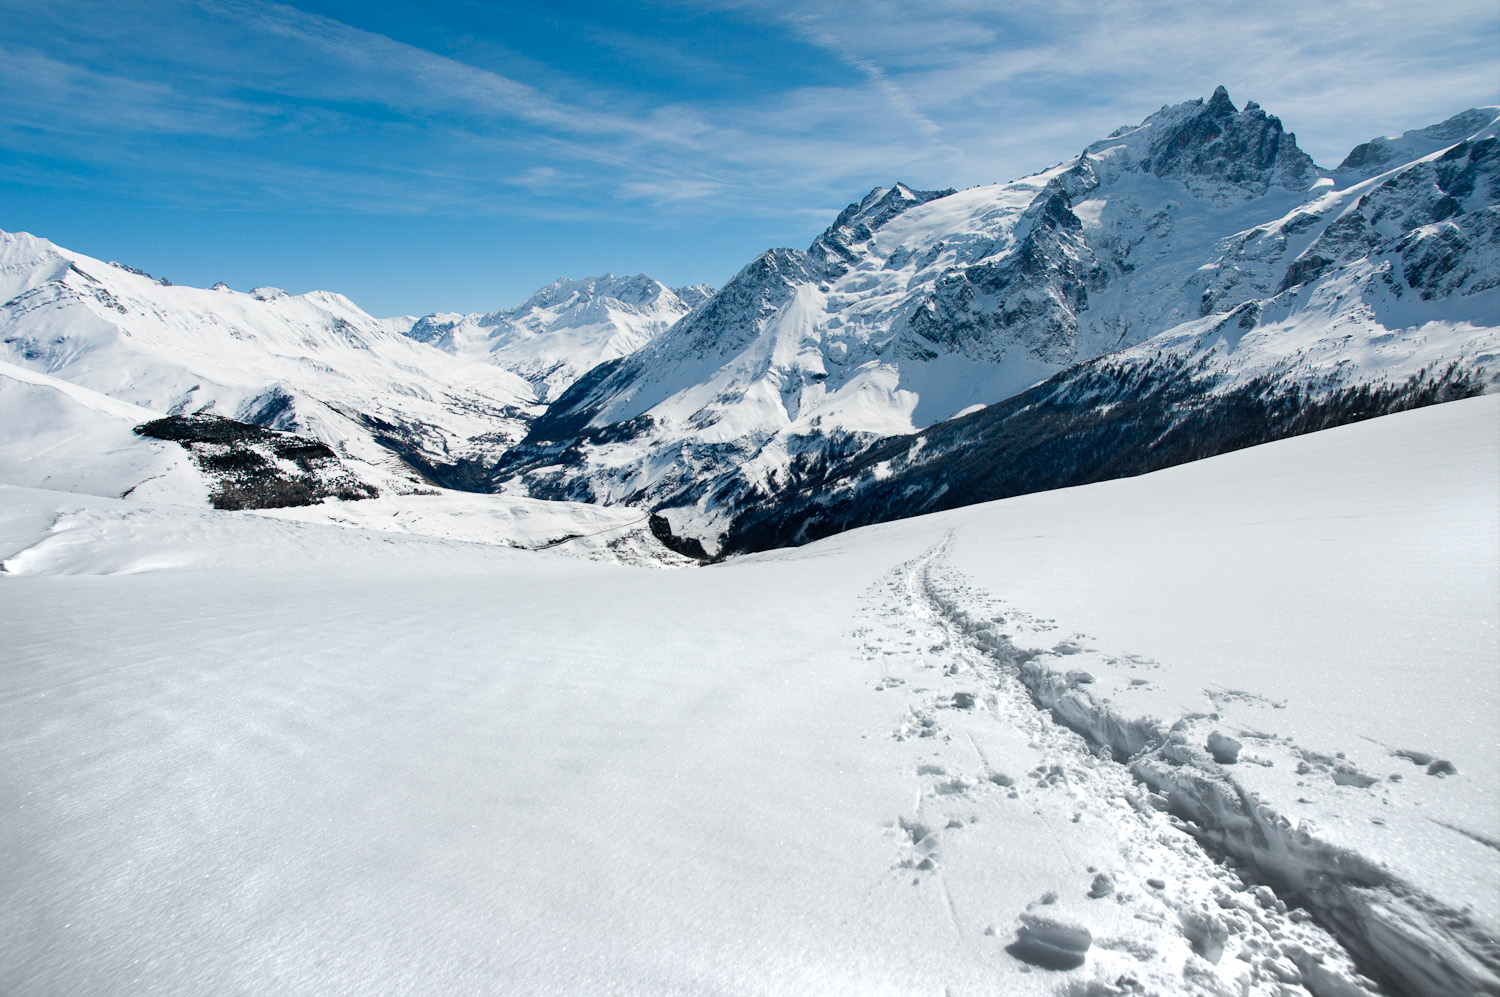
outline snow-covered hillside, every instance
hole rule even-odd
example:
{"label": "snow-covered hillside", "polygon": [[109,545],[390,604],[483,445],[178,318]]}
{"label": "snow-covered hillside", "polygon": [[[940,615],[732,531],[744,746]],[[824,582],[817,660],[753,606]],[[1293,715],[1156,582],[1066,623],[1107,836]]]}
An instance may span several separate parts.
{"label": "snow-covered hillside", "polygon": [[[267,287],[244,294],[219,285],[212,289],[177,287],[117,264],[103,263],[26,234],[0,234],[0,361],[158,413],[213,413],[272,428],[309,434],[363,465],[367,476],[394,490],[409,490],[420,482],[415,469],[442,483],[461,476],[468,465],[488,464],[523,435],[530,418],[540,411],[533,388],[518,375],[418,344],[337,294],[321,291],[295,296]],[[7,444],[25,445],[12,423],[3,430]]]}
{"label": "snow-covered hillside", "polygon": [[[134,503],[200,506],[216,498],[220,507],[239,507],[218,492],[276,485],[266,477],[307,479],[309,468],[286,462],[262,446],[238,447],[228,461],[217,460],[230,454],[202,455],[174,442],[182,433],[140,433],[163,417],[163,413],[125,403],[91,389],[0,361],[0,485],[56,490],[91,496],[128,498]],[[390,490],[376,499],[337,500],[338,478],[287,508],[257,509],[259,515],[504,546],[634,564],[679,566],[696,563],[670,552],[654,538],[644,513],[630,509],[432,488]],[[338,460],[331,471],[340,477],[371,471],[362,462]],[[285,440],[304,452],[315,442],[291,436]],[[229,463],[229,474],[213,473],[214,463]],[[327,479],[330,475],[313,467],[312,479]],[[317,502],[318,493],[333,493]]]}
{"label": "snow-covered hillside", "polygon": [[1500,994],[1500,675],[1500,400],[1484,396],[1376,419],[1149,474],[859,529],[815,544],[688,571],[648,571],[460,542],[0,486],[0,609],[6,621],[6,667],[0,670],[0,852],[0,990],[10,996],[259,993],[1252,995]]}
{"label": "snow-covered hillside", "polygon": [[878,189],[846,210],[806,252],[774,249],[751,263],[703,306],[636,353],[593,370],[553,404],[499,471],[539,495],[669,507],[675,527],[714,550],[748,504],[777,500],[808,468],[837,463],[882,438],[906,433],[1003,400],[1080,362],[1120,351],[1137,367],[1166,354],[1195,374],[1194,392],[1208,397],[1253,383],[1311,392],[1394,383],[1456,363],[1476,378],[1500,348],[1500,155],[1494,135],[1500,108],[1470,110],[1438,126],[1361,146],[1338,171],[1320,171],[1274,118],[1252,103],[1238,110],[1221,87],[1211,98],[1169,107],[1090,146],[1077,158],[1021,180],[957,192]]}
{"label": "snow-covered hillside", "polygon": [[710,297],[714,290],[702,284],[673,289],[643,274],[623,278],[610,274],[581,280],[559,279],[512,309],[482,314],[432,314],[413,321],[406,334],[450,353],[486,361],[527,378],[542,401],[552,401],[582,375],[600,363],[632,354]]}

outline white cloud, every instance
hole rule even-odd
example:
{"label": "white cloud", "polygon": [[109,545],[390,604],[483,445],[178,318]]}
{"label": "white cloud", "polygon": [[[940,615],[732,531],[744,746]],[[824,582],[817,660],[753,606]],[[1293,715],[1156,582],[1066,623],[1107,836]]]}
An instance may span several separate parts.
{"label": "white cloud", "polygon": [[[815,86],[782,85],[734,95],[650,97],[621,82],[515,78],[287,6],[251,0],[151,0],[120,9],[113,23],[89,28],[90,4],[59,0],[47,5],[0,0],[14,24],[50,38],[48,52],[15,48],[0,69],[0,120],[47,133],[51,155],[108,163],[126,185],[158,167],[181,179],[171,197],[255,200],[269,195],[333,210],[626,215],[646,204],[668,211],[802,217],[896,179],[934,188],[1010,179],[1066,157],[1114,127],[1224,83],[1237,101],[1256,100],[1281,117],[1319,161],[1330,165],[1359,140],[1436,121],[1473,103],[1500,100],[1496,51],[1500,20],[1492,1],[1457,0],[1418,8],[1375,0],[1239,3],[1222,0],[1024,0],[998,5],[980,0],[938,0],[917,6],[877,0],[682,2],[683,8],[724,10],[790,32],[828,55],[832,70]],[[713,73],[713,61],[689,51],[672,65],[681,73]],[[608,43],[648,59],[653,41],[621,37]],[[163,135],[202,139],[186,148],[156,144]]]}

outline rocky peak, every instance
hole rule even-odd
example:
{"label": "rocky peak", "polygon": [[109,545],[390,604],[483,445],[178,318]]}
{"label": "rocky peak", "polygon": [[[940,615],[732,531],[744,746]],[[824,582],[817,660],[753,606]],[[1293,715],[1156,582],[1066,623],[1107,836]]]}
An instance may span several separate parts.
{"label": "rocky peak", "polygon": [[891,219],[911,208],[955,193],[954,189],[935,191],[917,191],[898,181],[892,188],[873,188],[861,201],[848,205],[837,217],[831,226],[814,241],[808,252],[813,259],[836,275],[843,272],[856,262],[857,256],[851,248],[872,238],[874,233]]}
{"label": "rocky peak", "polygon": [[1317,175],[1312,159],[1296,146],[1295,136],[1283,130],[1281,122],[1252,103],[1237,112],[1224,86],[1219,86],[1203,109],[1153,142],[1151,159],[1142,165],[1158,176],[1186,181],[1198,178],[1226,181],[1259,194],[1271,185],[1293,188],[1309,184]]}
{"label": "rocky peak", "polygon": [[604,298],[611,298],[630,305],[640,306],[652,302],[668,289],[663,285],[644,274],[622,277],[609,274],[580,279],[560,278],[538,291],[519,306],[499,314],[504,315],[539,309],[567,307],[579,302]]}
{"label": "rocky peak", "polygon": [[820,276],[818,269],[810,265],[809,254],[785,248],[766,251],[743,268],[698,311],[673,328],[658,342],[665,348],[670,340],[684,340],[691,352],[700,356],[712,353],[728,355],[741,351],[760,330],[759,322],[791,298],[798,286],[816,282]]}
{"label": "rocky peak", "polygon": [[1125,128],[1086,149],[1086,154],[1113,159],[1118,167],[1181,181],[1197,196],[1221,196],[1236,189],[1244,196],[1260,196],[1272,185],[1294,190],[1306,188],[1319,174],[1311,158],[1296,145],[1295,134],[1285,131],[1280,120],[1252,102],[1237,110],[1224,86],[1219,86],[1207,101],[1199,99],[1163,108],[1135,128]]}
{"label": "rocky peak", "polygon": [[434,313],[418,318],[405,334],[413,340],[446,349],[446,344],[450,343],[454,331],[464,324],[465,316],[455,313]]}
{"label": "rocky peak", "polygon": [[695,284],[671,289],[685,306],[691,309],[696,307],[712,297],[715,292],[715,288],[707,284]]}

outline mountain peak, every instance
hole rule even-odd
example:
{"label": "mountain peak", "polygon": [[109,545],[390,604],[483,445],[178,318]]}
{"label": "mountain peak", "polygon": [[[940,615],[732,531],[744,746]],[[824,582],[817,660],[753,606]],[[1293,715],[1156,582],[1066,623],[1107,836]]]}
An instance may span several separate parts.
{"label": "mountain peak", "polygon": [[1086,155],[1112,159],[1120,167],[1183,182],[1198,196],[1221,196],[1234,187],[1251,197],[1261,195],[1271,186],[1303,190],[1318,174],[1312,159],[1296,145],[1295,134],[1285,131],[1280,120],[1252,101],[1238,110],[1221,84],[1205,102],[1202,98],[1166,107],[1145,119],[1139,127],[1124,128],[1085,149]]}
{"label": "mountain peak", "polygon": [[935,191],[916,190],[899,181],[890,187],[876,187],[858,202],[849,204],[837,217],[831,226],[813,242],[808,252],[819,264],[839,270],[855,259],[850,248],[873,237],[873,233],[893,218],[909,209],[955,193],[953,188]]}
{"label": "mountain peak", "polygon": [[488,313],[480,319],[480,325],[496,325],[540,310],[595,306],[602,307],[603,301],[612,300],[636,308],[648,307],[671,289],[642,272],[628,277],[606,273],[601,275],[577,279],[561,277],[537,291],[525,301],[513,308]]}

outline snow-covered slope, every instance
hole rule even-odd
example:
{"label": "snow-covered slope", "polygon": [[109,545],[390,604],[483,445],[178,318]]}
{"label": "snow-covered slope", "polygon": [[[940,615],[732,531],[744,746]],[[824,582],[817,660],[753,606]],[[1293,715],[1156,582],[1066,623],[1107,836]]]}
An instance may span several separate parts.
{"label": "snow-covered slope", "polygon": [[616,563],[660,568],[696,566],[699,561],[675,554],[654,538],[646,515],[629,507],[607,507],[583,503],[541,500],[513,495],[493,495],[443,490],[431,494],[383,496],[359,501],[325,501],[319,504],[255,511],[259,515],[280,519],[501,546]]}
{"label": "snow-covered slope", "polygon": [[1455,362],[1476,372],[1500,347],[1500,161],[1492,134],[1500,108],[1479,109],[1356,158],[1367,166],[1389,154],[1388,169],[1320,171],[1276,120],[1252,103],[1238,110],[1221,87],[1211,98],[1169,107],[1090,146],[1077,158],[1022,180],[957,192],[878,189],[846,210],[807,251],[773,250],[756,259],[699,309],[634,354],[594,369],[554,402],[500,469],[538,495],[673,507],[676,525],[714,549],[746,503],[775,498],[807,468],[837,463],[874,442],[1001,401],[1076,363],[1134,347],[1137,359],[1169,354],[1204,373],[1201,389],[1226,391],[1261,378],[1307,391],[1396,382]]}
{"label": "snow-covered slope", "polygon": [[[137,503],[204,505],[211,499],[224,508],[224,485],[262,490],[290,477],[316,486],[332,475],[334,487],[317,489],[318,494],[332,492],[358,463],[317,458],[298,467],[256,442],[236,446],[233,453],[191,451],[175,442],[182,433],[151,428],[164,415],[56,378],[0,361],[0,486],[40,488],[102,497],[127,497]],[[330,497],[293,507],[255,510],[265,516],[552,552],[607,561],[658,566],[679,566],[696,563],[666,550],[653,536],[645,515],[634,510],[424,487],[417,493],[388,492],[378,498],[347,501]],[[312,441],[292,437],[281,439],[306,455]]]}
{"label": "snow-covered slope", "polygon": [[0,360],[0,484],[109,496],[135,495],[138,500],[179,501],[196,504],[207,501],[208,485],[194,470],[188,457],[177,444],[141,437],[132,429],[163,414]]}
{"label": "snow-covered slope", "polygon": [[1466,110],[1439,124],[1409,131],[1400,135],[1377,138],[1356,147],[1338,167],[1337,176],[1365,179],[1385,173],[1404,164],[1442,151],[1461,141],[1476,141],[1496,135],[1497,108],[1485,107]]}
{"label": "snow-covered slope", "polygon": [[673,289],[643,274],[623,278],[610,274],[581,280],[559,279],[512,309],[482,314],[434,314],[412,321],[406,335],[450,353],[483,360],[519,374],[534,386],[540,400],[551,401],[583,374],[600,363],[632,354],[712,295],[712,287],[697,285]]}
{"label": "snow-covered slope", "polygon": [[[538,402],[529,384],[517,375],[422,345],[369,316],[341,295],[320,291],[294,297],[267,287],[243,294],[219,285],[209,290],[173,286],[121,265],[102,263],[26,234],[0,234],[0,360],[159,413],[210,413],[313,436],[366,466],[366,474],[388,488],[409,490],[417,480],[413,466],[443,483],[462,473],[468,462],[488,463],[523,434]],[[9,442],[17,427],[3,430]]]}
{"label": "snow-covered slope", "polygon": [[650,572],[472,544],[0,487],[0,611],[7,622],[0,685],[0,988],[6,995],[275,993],[1204,995],[1280,997],[1500,993],[1500,675],[1500,400],[1487,397],[1439,405],[1131,478],[909,519],[695,571]]}

